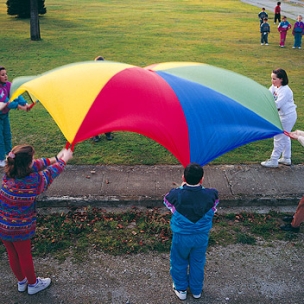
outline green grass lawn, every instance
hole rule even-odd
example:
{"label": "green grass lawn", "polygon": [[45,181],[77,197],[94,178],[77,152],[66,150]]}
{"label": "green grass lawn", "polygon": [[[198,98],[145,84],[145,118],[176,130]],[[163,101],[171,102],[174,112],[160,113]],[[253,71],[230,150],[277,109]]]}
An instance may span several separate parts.
{"label": "green grass lawn", "polygon": [[[202,1],[196,0],[183,1],[169,0],[138,0],[110,1],[84,0],[72,1],[46,0],[47,13],[40,18],[41,41],[36,42],[30,41],[30,33],[29,20],[18,19],[7,15],[5,1],[0,7],[1,42],[0,47],[0,64],[7,68],[10,80],[18,76],[39,74],[59,66],[74,62],[93,60],[95,56],[102,55],[109,60],[137,65],[143,67],[153,63],[172,61],[192,61],[206,63],[231,70],[251,78],[266,87],[270,87],[270,74],[272,69],[281,67],[287,70],[298,109],[298,120],[295,128],[304,129],[304,106],[302,102],[304,96],[303,75],[303,50],[292,50],[293,37],[289,32],[287,36],[287,47],[283,49],[279,48],[279,34],[272,23],[268,47],[260,45],[259,21],[257,15],[261,8],[245,4],[238,0],[216,1],[206,0]],[[178,164],[177,160],[161,146],[142,135],[125,132],[115,132],[113,141],[109,142],[103,137],[101,142],[95,144],[89,140],[77,145],[72,163],[77,164]],[[13,137],[13,144],[28,143],[34,145],[38,156],[54,155],[66,142],[60,131],[42,105],[36,105],[31,112],[11,111],[11,121]],[[269,157],[272,150],[272,138],[241,147],[213,161],[212,164],[249,163],[259,162]],[[293,163],[301,163],[303,158],[303,149],[298,142],[293,142]]]}

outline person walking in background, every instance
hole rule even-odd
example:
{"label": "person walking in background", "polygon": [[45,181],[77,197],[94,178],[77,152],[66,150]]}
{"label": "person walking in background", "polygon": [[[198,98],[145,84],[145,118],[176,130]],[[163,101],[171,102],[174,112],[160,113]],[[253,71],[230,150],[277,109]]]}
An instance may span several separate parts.
{"label": "person walking in background", "polygon": [[31,238],[34,237],[36,228],[36,197],[47,189],[56,177],[63,171],[66,164],[73,156],[73,152],[69,149],[64,149],[55,156],[50,158],[33,159],[35,151],[33,147],[29,145],[18,145],[13,148],[8,155],[0,193],[0,237],[7,251],[10,265],[12,270],[18,281],[18,291],[23,292],[27,290],[29,294],[34,294],[43,290],[49,286],[51,282],[51,278],[44,278],[36,277],[32,258],[31,247]]}
{"label": "person walking in background", "polygon": [[[296,122],[297,118],[296,106],[294,102],[293,95],[292,91],[288,85],[289,81],[286,71],[280,68],[279,68],[272,71],[271,76],[272,85],[269,89],[272,94],[273,94],[275,103],[278,110],[279,115],[282,126],[284,131],[290,132]],[[291,165],[291,141],[289,137],[284,134],[280,134],[275,136],[274,137],[274,147],[271,156],[271,158],[265,161],[261,162],[261,165],[265,167],[271,167],[273,168],[278,167],[278,164]]]}
{"label": "person walking in background", "polygon": [[275,25],[277,20],[280,24],[281,20],[281,2],[277,2],[277,4],[274,10],[274,23]]}
{"label": "person walking in background", "polygon": [[[283,220],[288,223],[287,224],[280,226],[281,230],[285,231],[298,232],[300,231],[300,225],[304,220],[304,195],[299,202],[296,211],[293,216],[287,216],[283,218]],[[301,143],[302,146],[304,146],[304,131],[298,130],[291,132],[286,132],[286,136],[287,135],[291,138],[297,140]]]}
{"label": "person walking in background", "polygon": [[287,31],[291,28],[291,24],[287,21],[287,17],[285,16],[283,16],[283,20],[279,23],[278,30],[280,33],[280,47],[285,47],[285,43],[287,34]]}
{"label": "person walking in background", "polygon": [[297,48],[301,49],[302,39],[302,37],[304,33],[304,24],[302,21],[302,15],[298,15],[297,20],[297,21],[294,25],[292,32],[292,33],[294,36],[294,43],[293,48]]}
{"label": "person walking in background", "polygon": [[268,18],[268,14],[265,12],[265,8],[263,6],[262,10],[258,15],[260,22],[260,26],[263,22],[264,18]]}
{"label": "person walking in background", "polygon": [[173,282],[173,289],[175,293],[180,300],[185,300],[187,297],[187,289],[189,287],[193,297],[197,299],[201,297],[204,279],[204,269],[210,229],[212,228],[212,221],[218,202],[218,190],[205,188],[202,185],[204,177],[204,170],[199,164],[191,163],[185,169],[182,178],[182,185],[178,188],[171,189],[169,193],[164,196],[164,205],[172,212],[172,216],[170,224],[173,235],[170,256],[170,271]]}
{"label": "person walking in background", "polygon": [[265,45],[268,45],[268,35],[270,32],[270,26],[267,21],[269,20],[267,19],[269,18],[265,17],[262,24],[261,25],[260,29],[261,35],[261,45],[264,45],[265,42]]}
{"label": "person walking in background", "polygon": [[7,72],[5,67],[0,66],[0,167],[4,167],[6,163],[5,158],[8,153],[12,147],[12,137],[10,124],[9,113],[10,109],[20,109],[26,111],[28,110],[28,105],[25,99],[21,96],[9,103],[11,84],[8,80]]}
{"label": "person walking in background", "polygon": [[[112,140],[113,138],[113,137],[111,132],[106,132],[105,135],[107,140]],[[97,135],[93,137],[92,136],[92,140],[95,142],[99,142],[100,141],[100,137],[101,136]],[[100,56],[98,56],[93,60],[97,61],[104,60],[104,57]]]}

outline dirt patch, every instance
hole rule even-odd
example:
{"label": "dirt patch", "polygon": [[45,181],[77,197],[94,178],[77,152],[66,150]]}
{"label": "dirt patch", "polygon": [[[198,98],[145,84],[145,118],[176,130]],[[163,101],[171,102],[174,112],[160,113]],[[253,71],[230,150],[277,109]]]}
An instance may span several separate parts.
{"label": "dirt patch", "polygon": [[[18,293],[14,276],[12,275],[5,253],[0,261],[1,273],[0,281],[1,289],[1,302],[6,304],[71,303],[76,304],[99,303],[106,304],[111,303],[128,304],[156,304],[181,303],[172,291],[169,270],[169,254],[160,254],[154,253],[133,255],[113,256],[98,252],[91,252],[85,262],[76,264],[68,258],[63,264],[49,257],[45,258],[35,258],[36,273],[41,276],[50,276],[53,284],[46,290],[38,294],[30,296],[25,293]],[[297,304],[303,303],[304,294],[303,287],[303,270],[301,266],[304,251],[303,246],[295,246],[289,242],[274,242],[271,247],[264,247],[263,243],[254,246],[242,245],[233,245],[226,247],[213,247],[208,250],[205,272],[205,284],[202,299],[194,300],[190,294],[184,303],[243,303],[254,303]],[[299,238],[303,239],[304,235],[300,234]]]}

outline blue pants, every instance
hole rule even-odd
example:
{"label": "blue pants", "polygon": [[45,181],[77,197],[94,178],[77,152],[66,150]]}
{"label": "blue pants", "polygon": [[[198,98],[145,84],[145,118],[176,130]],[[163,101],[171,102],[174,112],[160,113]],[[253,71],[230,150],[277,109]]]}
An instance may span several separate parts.
{"label": "blue pants", "polygon": [[183,235],[174,232],[172,241],[170,257],[170,273],[176,290],[186,290],[189,286],[192,294],[197,295],[201,293],[203,288],[204,274],[204,269],[206,258],[206,252],[208,244],[208,235],[204,234]]}
{"label": "blue pants", "polygon": [[11,138],[12,140],[11,134],[11,130],[10,126],[9,115],[7,114],[0,114],[0,160],[5,160],[5,155],[9,153],[11,151],[12,147]]}
{"label": "blue pants", "polygon": [[262,33],[261,34],[261,43],[268,43],[268,32],[264,32]]}
{"label": "blue pants", "polygon": [[301,47],[302,41],[302,33],[294,33],[294,47]]}

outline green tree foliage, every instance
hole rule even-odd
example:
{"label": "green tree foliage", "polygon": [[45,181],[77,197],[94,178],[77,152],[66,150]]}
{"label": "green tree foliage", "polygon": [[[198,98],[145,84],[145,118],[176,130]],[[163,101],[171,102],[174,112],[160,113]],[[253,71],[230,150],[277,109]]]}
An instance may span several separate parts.
{"label": "green tree foliage", "polygon": [[[7,0],[6,5],[7,3],[7,14],[10,15],[15,15],[19,18],[30,18],[30,0]],[[46,13],[45,0],[37,0],[38,2],[38,15],[42,15]]]}

